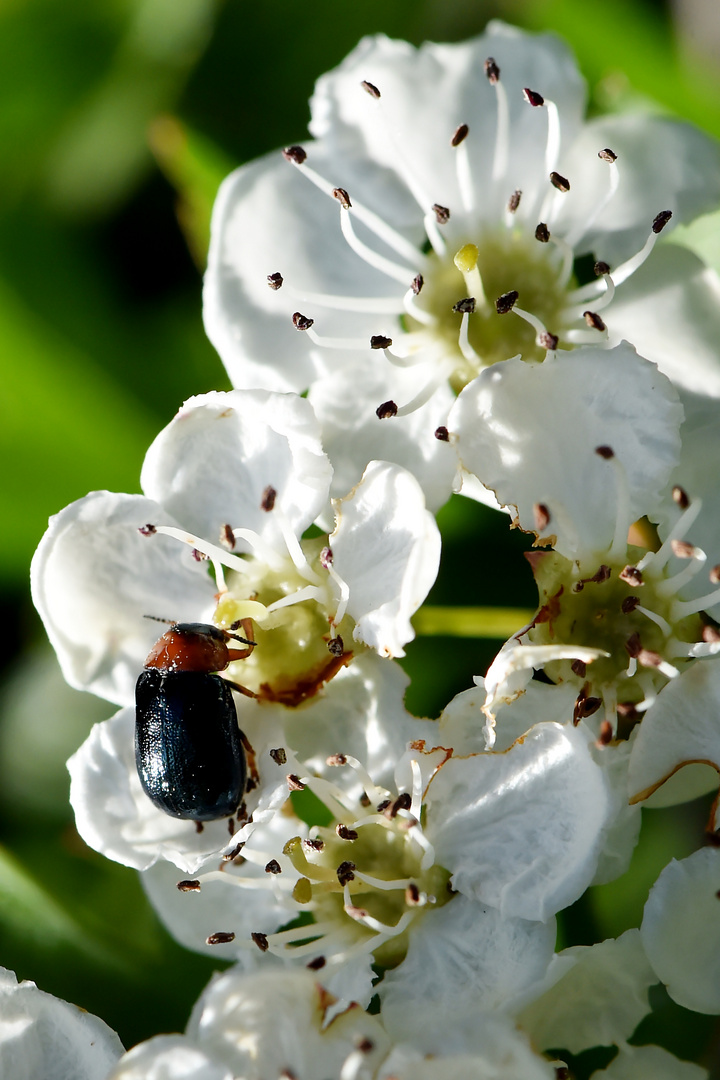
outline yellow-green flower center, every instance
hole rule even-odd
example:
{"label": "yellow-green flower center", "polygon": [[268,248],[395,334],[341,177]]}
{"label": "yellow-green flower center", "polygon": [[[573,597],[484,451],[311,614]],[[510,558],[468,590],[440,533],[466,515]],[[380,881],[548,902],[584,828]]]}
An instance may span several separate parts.
{"label": "yellow-green flower center", "polygon": [[[254,623],[254,634],[257,645],[248,658],[232,663],[227,670],[227,677],[249,689],[262,699],[277,701],[293,706],[314,695],[322,685],[351,660],[354,653],[364,647],[353,641],[354,621],[346,615],[332,633],[336,602],[328,581],[328,572],[319,557],[327,541],[320,538],[302,541],[302,548],[310,568],[324,584],[317,591],[320,597],[313,597],[271,611],[262,621]],[[226,629],[247,616],[246,601],[255,600],[267,606],[307,588],[308,582],[288,556],[279,567],[271,567],[259,559],[247,556],[247,573],[232,571],[227,574],[228,591],[221,596],[214,617],[217,625]]]}

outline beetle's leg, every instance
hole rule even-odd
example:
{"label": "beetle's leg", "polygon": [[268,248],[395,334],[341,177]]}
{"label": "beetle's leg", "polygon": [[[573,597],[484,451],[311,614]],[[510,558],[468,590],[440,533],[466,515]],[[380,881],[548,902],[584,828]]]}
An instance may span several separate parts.
{"label": "beetle's leg", "polygon": [[248,657],[252,652],[256,644],[254,638],[252,622],[252,618],[246,618],[232,624],[231,629],[233,630],[242,627],[244,637],[240,637],[232,634],[227,635],[237,640],[242,641],[248,646],[244,649],[228,649],[228,653],[229,661],[244,659]]}
{"label": "beetle's leg", "polygon": [[[246,755],[248,769],[250,776],[255,782],[255,786],[259,781],[259,773],[257,767],[257,759],[255,751],[241,728],[240,731],[240,736]],[[253,790],[246,785],[246,790]]]}
{"label": "beetle's leg", "polygon": [[228,679],[223,680],[233,689],[245,696],[252,698],[256,698],[259,696],[254,692],[240,684]]}

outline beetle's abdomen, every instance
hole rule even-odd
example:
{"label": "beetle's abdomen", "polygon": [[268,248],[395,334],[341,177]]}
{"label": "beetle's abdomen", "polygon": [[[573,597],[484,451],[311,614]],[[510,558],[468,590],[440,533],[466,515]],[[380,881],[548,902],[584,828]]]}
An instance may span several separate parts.
{"label": "beetle's abdomen", "polygon": [[241,800],[246,780],[246,763],[231,689],[219,675],[200,672],[163,672],[156,669],[145,669],[136,683],[136,717],[135,742],[136,764],[143,789],[155,805],[172,816],[200,821],[212,820],[233,814]]}

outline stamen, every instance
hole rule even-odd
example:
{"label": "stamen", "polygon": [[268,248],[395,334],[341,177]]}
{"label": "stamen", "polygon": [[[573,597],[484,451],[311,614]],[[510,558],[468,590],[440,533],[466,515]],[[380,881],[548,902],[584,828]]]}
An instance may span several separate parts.
{"label": "stamen", "polygon": [[436,317],[423,309],[417,304],[416,298],[420,290],[416,286],[414,282],[404,295],[402,302],[404,310],[415,319],[425,326],[434,326],[437,322]]}
{"label": "stamen", "polygon": [[412,800],[409,812],[417,821],[420,821],[422,806],[422,774],[418,760],[412,759],[410,763],[413,781],[412,784]]}
{"label": "stamen", "polygon": [[672,633],[672,628],[668,622],[660,615],[638,604],[635,609],[644,615],[660,628],[667,637]]}
{"label": "stamen", "polygon": [[444,383],[448,376],[444,366],[441,366],[436,372],[435,376],[429,380],[427,384],[408,403],[397,409],[396,416],[406,416],[420,408],[430,400],[438,388]]}
{"label": "stamen", "polygon": [[616,456],[610,447],[603,446],[596,448],[596,454],[606,460],[610,461],[614,470],[616,489],[616,515],[614,535],[609,554],[610,559],[618,560],[627,553],[627,536],[632,521],[630,513],[630,496],[627,473],[623,464]]}
{"label": "stamen", "polygon": [[[220,881],[234,885],[241,888],[252,890],[269,890],[274,891],[278,889],[285,892],[292,892],[294,882],[288,878],[271,875],[259,877],[245,877],[225,871],[215,870],[201,874],[195,879],[202,884],[212,881]],[[305,927],[305,937],[309,928]]]}
{"label": "stamen", "polygon": [[650,568],[654,574],[659,576],[660,572],[665,566],[673,552],[672,549],[673,541],[683,538],[690,529],[698,516],[702,508],[702,500],[698,498],[693,500],[675,524],[665,541],[657,552],[648,551],[636,566],[641,571]]}
{"label": "stamen", "polygon": [[[327,765],[348,765],[355,772],[363,787],[365,793],[375,805],[388,797],[390,793],[385,789],[377,786],[362,763],[354,756],[343,754],[327,761]],[[357,822],[353,822],[353,828],[357,827]],[[362,819],[363,823],[369,819]],[[371,816],[375,821],[375,815]]]}
{"label": "stamen", "polygon": [[474,189],[473,185],[466,140],[469,130],[467,124],[461,124],[456,130],[451,140],[451,146],[456,149],[456,173],[463,209],[470,214],[474,208]]}
{"label": "stamen", "polygon": [[294,298],[305,302],[309,305],[320,306],[333,310],[337,310],[367,314],[401,315],[403,311],[403,304],[398,301],[396,297],[389,298],[383,297],[348,297],[337,295],[321,293],[316,293],[294,288],[286,283],[285,292]]}
{"label": "stamen", "polygon": [[392,891],[398,889],[405,889],[410,886],[412,882],[411,878],[392,880],[380,879],[360,871],[356,868],[354,872],[354,878],[382,891]]}
{"label": "stamen", "polygon": [[672,216],[671,211],[662,211],[654,220],[647,241],[641,250],[612,272],[612,277],[617,287],[632,275],[647,259],[654,247],[660,233]]}
{"label": "stamen", "polygon": [[470,363],[480,365],[482,361],[480,356],[477,353],[469,341],[468,333],[469,329],[469,321],[470,313],[466,311],[462,316],[461,324],[458,342],[460,350],[464,358]]}
{"label": "stamen", "polygon": [[[420,251],[403,236],[397,232],[369,208],[353,199],[351,204],[353,212],[366,227],[402,257],[407,259],[412,263],[424,263],[424,257]],[[312,182],[318,189],[331,198],[338,198],[334,193],[342,190],[345,195],[344,189],[337,188],[326,180],[315,170],[306,163],[304,158],[301,164],[292,159],[294,164],[298,167],[302,175]]]}
{"label": "stamen", "polygon": [[357,338],[342,338],[328,337],[320,335],[312,328],[308,328],[306,331],[307,336],[316,344],[322,347],[341,350],[360,351],[366,351],[372,347],[367,338],[363,339]]}
{"label": "stamen", "polygon": [[686,567],[675,575],[660,581],[656,586],[656,592],[662,596],[675,594],[702,569],[708,559],[704,551],[694,547],[692,556]]}
{"label": "stamen", "polygon": [[[594,311],[597,312],[607,307],[613,301],[616,284],[609,271],[603,274],[599,281],[592,282],[570,293],[568,297],[569,301],[583,306],[588,302],[592,302]],[[582,307],[573,311],[576,317],[584,314]],[[604,287],[603,292],[598,293],[598,289]],[[574,310],[569,308],[568,313]]]}
{"label": "stamen", "polygon": [[340,219],[341,229],[348,244],[355,253],[367,263],[387,276],[405,286],[414,278],[414,271],[407,269],[374,251],[358,238],[354,230],[351,219],[350,211],[340,208]]}
{"label": "stamen", "polygon": [[609,168],[609,185],[605,195],[594,207],[587,220],[578,223],[575,228],[566,237],[567,242],[574,248],[595,223],[605,210],[617,191],[619,183],[619,171],[616,163],[617,157],[611,149],[605,149],[598,152],[598,157],[607,163]]}
{"label": "stamen", "polygon": [[456,267],[462,274],[468,291],[468,295],[473,297],[477,305],[488,311],[489,307],[478,265],[479,250],[475,244],[469,243],[463,246],[455,255],[453,260]]}
{"label": "stamen", "polygon": [[308,585],[291,594],[284,596],[268,605],[266,608],[267,612],[271,612],[303,602],[306,600],[315,600],[322,604],[324,598],[321,590],[316,586]]}
{"label": "stamen", "polygon": [[514,305],[512,308],[512,312],[517,315],[532,326],[536,332],[536,343],[547,349],[556,349],[558,342],[558,338],[548,332],[541,320],[531,313]]}
{"label": "stamen", "polygon": [[[248,574],[248,565],[243,559],[211,543],[175,527],[158,525],[154,527],[154,532],[172,537],[188,545],[191,549],[199,551],[208,557],[213,563],[216,561],[229,568],[244,574]],[[235,535],[242,530],[233,530]]]}
{"label": "stamen", "polygon": [[720,602],[720,588],[695,600],[684,601],[674,600],[672,607],[672,619],[681,619],[704,610]]}
{"label": "stamen", "polygon": [[496,97],[497,122],[492,175],[492,183],[496,190],[507,175],[509,147],[509,108],[506,90],[500,79],[500,70],[493,59],[489,58],[486,62],[485,69],[488,79],[495,91]]}
{"label": "stamen", "polygon": [[446,243],[439,230],[438,226],[439,218],[437,212],[433,206],[433,211],[425,214],[423,220],[426,233],[432,247],[435,253],[438,257],[442,258],[446,255],[447,249]]}
{"label": "stamen", "polygon": [[344,804],[344,792],[333,783],[321,777],[303,776],[300,781],[311,790],[320,800],[338,821],[352,828],[354,816],[353,810]]}

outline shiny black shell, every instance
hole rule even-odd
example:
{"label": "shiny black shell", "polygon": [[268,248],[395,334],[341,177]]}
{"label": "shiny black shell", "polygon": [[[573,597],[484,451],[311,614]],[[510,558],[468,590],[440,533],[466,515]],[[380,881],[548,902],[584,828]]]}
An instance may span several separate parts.
{"label": "shiny black shell", "polygon": [[241,801],[245,785],[247,768],[231,688],[218,674],[187,671],[164,672],[154,668],[146,668],[139,677],[136,686],[135,754],[138,773],[144,790],[155,805],[171,816],[199,821],[215,820],[233,814]]}

